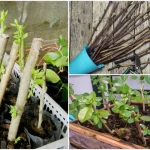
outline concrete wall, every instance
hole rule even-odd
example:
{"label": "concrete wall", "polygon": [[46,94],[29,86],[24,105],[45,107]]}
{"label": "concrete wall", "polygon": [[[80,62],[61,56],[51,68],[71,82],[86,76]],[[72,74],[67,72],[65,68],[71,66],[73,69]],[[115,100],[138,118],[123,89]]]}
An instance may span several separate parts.
{"label": "concrete wall", "polygon": [[18,2],[12,1],[1,1],[0,4],[0,11],[4,10],[8,10],[8,16],[6,22],[7,27],[6,32],[6,33],[10,35],[10,38],[8,47],[9,47],[7,50],[8,52],[13,40],[12,35],[15,30],[14,28],[9,25],[14,22],[14,19],[18,19],[25,27],[26,32],[30,33],[27,39],[27,43],[31,43],[33,38],[36,37],[40,37],[44,39],[44,40],[57,39],[59,35],[63,35],[67,40],[68,36],[68,2],[58,1],[57,2],[53,1],[37,1],[33,2],[31,1],[27,2],[23,1]]}

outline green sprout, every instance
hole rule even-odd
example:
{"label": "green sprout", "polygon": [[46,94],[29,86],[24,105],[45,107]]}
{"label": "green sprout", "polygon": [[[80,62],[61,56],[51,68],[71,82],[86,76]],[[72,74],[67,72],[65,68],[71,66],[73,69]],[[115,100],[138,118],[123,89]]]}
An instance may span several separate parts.
{"label": "green sprout", "polygon": [[15,140],[14,144],[17,144],[21,139],[21,137],[17,137]]}
{"label": "green sprout", "polygon": [[144,136],[149,135],[150,135],[150,130],[148,129],[149,128],[142,124],[139,125],[141,126],[143,130],[143,134]]}
{"label": "green sprout", "polygon": [[11,105],[10,108],[11,109],[9,113],[11,114],[12,118],[16,118],[17,116],[17,112],[16,107]]}
{"label": "green sprout", "polygon": [[28,33],[24,33],[24,28],[26,28],[22,25],[19,25],[17,20],[15,18],[14,22],[15,23],[10,25],[14,27],[18,30],[14,33],[14,37],[15,41],[14,42],[19,45],[19,59],[18,63],[19,63],[21,69],[25,68],[24,67],[24,41],[26,37],[27,39]]}
{"label": "green sprout", "polygon": [[5,23],[6,18],[8,13],[8,11],[4,12],[6,11],[1,11],[0,15],[0,19],[1,27],[0,33],[3,34],[6,28]]}
{"label": "green sprout", "polygon": [[33,97],[33,90],[36,84],[42,85],[44,81],[43,80],[42,78],[44,74],[44,72],[39,70],[40,69],[35,70],[37,69],[33,69],[32,72],[32,78],[33,82],[31,88],[29,92],[28,97],[29,99],[32,95]]}
{"label": "green sprout", "polygon": [[5,70],[4,63],[2,61],[2,64],[0,66],[0,78],[1,80],[3,73],[4,75]]}
{"label": "green sprout", "polygon": [[45,62],[53,65],[54,66],[58,67],[60,71],[58,72],[62,72],[64,71],[64,67],[67,66],[68,66],[68,46],[66,41],[61,35],[59,38],[60,49],[59,47],[58,51],[54,52],[47,53],[44,57]]}

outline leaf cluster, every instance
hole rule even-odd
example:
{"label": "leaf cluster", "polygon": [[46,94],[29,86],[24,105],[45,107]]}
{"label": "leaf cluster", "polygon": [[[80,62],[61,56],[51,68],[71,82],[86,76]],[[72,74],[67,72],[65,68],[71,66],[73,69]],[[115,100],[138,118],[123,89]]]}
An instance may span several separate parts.
{"label": "leaf cluster", "polygon": [[10,25],[14,27],[18,30],[15,32],[14,31],[14,36],[13,36],[15,40],[14,41],[16,44],[21,45],[19,44],[23,41],[21,40],[24,40],[26,37],[27,39],[28,33],[24,33],[24,28],[26,28],[22,25],[18,25],[20,24],[18,22],[16,18],[14,21],[14,22],[15,23]]}
{"label": "leaf cluster", "polygon": [[8,12],[9,11],[1,11],[0,16],[1,30],[2,35],[5,31],[6,27],[6,25],[4,23],[6,19]]}
{"label": "leaf cluster", "polygon": [[105,118],[106,120],[110,114],[109,113],[107,110],[96,110],[95,108],[96,106],[100,106],[102,102],[102,98],[100,97],[96,97],[96,96],[95,92],[91,92],[90,94],[86,93],[78,95],[76,94],[74,94],[74,92],[70,84],[70,94],[72,94],[75,98],[72,103],[71,103],[69,107],[70,109],[70,113],[73,114],[74,117],[80,119],[78,120],[82,123],[88,120],[90,120],[96,125],[100,128],[102,127],[102,123],[104,123],[106,122]]}
{"label": "leaf cluster", "polygon": [[17,116],[17,111],[16,106],[11,105],[10,108],[10,113],[12,117],[12,118],[16,118]]}
{"label": "leaf cluster", "polygon": [[61,35],[59,38],[60,50],[59,50],[55,52],[51,52],[47,53],[44,57],[45,62],[52,64],[54,66],[59,67],[63,67],[68,66],[68,46],[66,41]]}
{"label": "leaf cluster", "polygon": [[[136,121],[144,122],[148,121],[149,122],[150,121],[150,117],[148,116],[141,115],[139,111],[139,107],[131,102],[135,100],[139,102],[143,102],[142,96],[140,92],[137,90],[133,90],[126,82],[129,76],[123,75],[119,76],[121,77],[117,77],[111,80],[110,76],[92,76],[91,78],[94,85],[96,85],[100,94],[105,94],[105,96],[109,103],[113,104],[113,106],[111,109],[111,111],[119,115],[119,117],[128,123],[132,123]],[[95,93],[93,92],[89,94],[90,93],[78,94],[80,95],[75,94],[71,85],[70,83],[69,88],[70,94],[74,96],[75,100],[70,104],[70,113],[74,115],[75,118],[78,118],[81,123],[82,123],[88,120],[92,121],[92,122],[100,128],[102,127],[102,123],[106,123],[107,118],[111,114],[106,110],[98,110],[94,109],[96,105],[97,106],[101,105],[103,102],[101,97],[97,98]],[[143,81],[149,84],[150,77],[146,75],[142,75],[138,78]],[[149,92],[143,90],[143,93],[146,101],[150,100],[150,97]],[[131,76],[132,79],[137,80],[136,76]],[[149,133],[148,132],[147,128],[143,128],[145,129],[145,133]],[[108,85],[110,85],[110,87],[108,90]]]}

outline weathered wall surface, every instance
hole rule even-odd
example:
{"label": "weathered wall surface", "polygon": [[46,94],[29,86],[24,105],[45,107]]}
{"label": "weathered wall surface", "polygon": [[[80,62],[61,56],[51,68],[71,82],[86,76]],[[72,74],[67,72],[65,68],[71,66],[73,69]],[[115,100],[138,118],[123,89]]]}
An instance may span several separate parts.
{"label": "weathered wall surface", "polygon": [[59,35],[63,35],[67,40],[68,36],[68,2],[60,2],[62,1],[56,2],[43,1],[31,2],[26,2],[22,1],[18,2],[12,1],[9,1],[5,2],[0,2],[0,11],[4,10],[8,10],[8,14],[6,22],[7,27],[6,32],[6,33],[10,35],[10,38],[8,47],[7,51],[9,51],[13,39],[12,36],[15,29],[9,25],[11,24],[9,23],[13,23],[15,19],[19,20],[25,27],[25,31],[29,33],[29,35],[27,39],[27,43],[31,43],[33,38],[35,37],[39,37],[44,39],[45,40],[57,39]]}

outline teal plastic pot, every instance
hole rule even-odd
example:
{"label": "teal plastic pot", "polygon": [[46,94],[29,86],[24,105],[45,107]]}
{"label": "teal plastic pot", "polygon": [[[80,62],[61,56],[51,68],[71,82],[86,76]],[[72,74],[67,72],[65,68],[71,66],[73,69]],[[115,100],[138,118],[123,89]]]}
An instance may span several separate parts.
{"label": "teal plastic pot", "polygon": [[72,74],[87,74],[94,71],[95,70],[99,69],[100,68],[104,67],[104,64],[101,64],[97,66],[92,60],[87,53],[88,46],[86,45],[77,56],[73,59],[69,65],[69,73]]}

